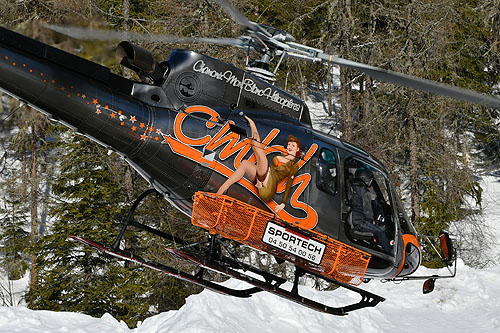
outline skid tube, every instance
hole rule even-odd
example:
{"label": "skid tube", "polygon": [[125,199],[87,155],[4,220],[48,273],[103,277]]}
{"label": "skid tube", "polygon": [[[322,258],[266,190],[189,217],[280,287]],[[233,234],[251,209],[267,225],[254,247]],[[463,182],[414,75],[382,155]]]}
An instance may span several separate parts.
{"label": "skid tube", "polygon": [[186,282],[188,282],[221,294],[242,298],[247,298],[258,292],[263,291],[259,288],[254,287],[240,290],[227,287],[202,278],[203,270],[195,274],[190,274],[175,268],[168,266],[142,258],[134,254],[124,250],[107,248],[106,246],[97,242],[91,241],[78,236],[68,236],[71,240],[76,241],[84,245],[89,246],[108,255],[124,260],[129,261],[148,268],[161,272]]}
{"label": "skid tube", "polygon": [[[301,268],[296,266],[295,276],[291,290],[286,290],[280,286],[287,281],[268,272],[256,269],[252,267],[252,272],[261,276],[265,281],[260,280],[232,268],[238,265],[233,258],[223,256],[215,259],[205,258],[201,258],[173,249],[167,249],[167,251],[182,259],[187,260],[202,267],[230,276],[253,285],[266,291],[291,301],[318,311],[334,315],[342,316],[347,314],[352,311],[367,307],[373,307],[385,300],[385,298],[351,285],[323,277],[323,276],[308,272]],[[298,289],[300,277],[307,273],[318,277],[338,286],[354,292],[361,296],[361,301],[350,305],[338,307],[334,307],[326,305],[300,295]]]}

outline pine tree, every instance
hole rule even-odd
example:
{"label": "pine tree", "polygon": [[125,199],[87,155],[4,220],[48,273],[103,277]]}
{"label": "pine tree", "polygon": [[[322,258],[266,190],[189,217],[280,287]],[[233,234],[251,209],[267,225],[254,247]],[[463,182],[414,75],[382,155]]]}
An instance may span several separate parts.
{"label": "pine tree", "polygon": [[30,284],[36,285],[36,270],[34,266],[36,255],[32,250],[38,240],[40,231],[40,216],[39,211],[40,203],[47,199],[46,194],[40,191],[40,187],[45,183],[48,176],[44,165],[48,156],[46,141],[54,127],[49,125],[46,118],[28,107],[13,103],[9,111],[9,116],[5,118],[5,137],[3,138],[5,150],[4,155],[5,161],[0,184],[2,191],[0,198],[3,202],[2,213],[2,223],[0,227],[0,238],[3,255],[0,259],[4,266],[9,279],[19,279],[24,275],[29,265],[30,279]]}
{"label": "pine tree", "polygon": [[[67,240],[69,235],[78,235],[107,244],[112,241],[116,213],[120,214],[123,209],[121,202],[123,195],[106,166],[108,155],[104,149],[80,137],[75,137],[69,133],[63,133],[59,142],[63,148],[62,142],[66,137],[70,143],[60,153],[60,173],[53,185],[52,192],[62,201],[53,205],[51,211],[54,221],[47,235],[41,240],[37,247],[38,258],[37,265],[39,272],[38,286],[29,290],[27,300],[30,307],[36,309],[45,309],[83,312],[97,317],[107,312],[118,318],[127,320],[137,313],[147,313],[148,309],[145,301],[141,306],[141,297],[146,293],[142,276],[124,267],[122,263],[107,260],[89,249]],[[123,294],[133,293],[134,309],[124,302]]]}
{"label": "pine tree", "polygon": [[[108,154],[108,151],[85,138],[67,132],[62,134],[57,145],[60,149],[60,172],[53,184],[52,193],[60,199],[52,205],[51,214],[54,220],[47,235],[41,239],[37,249],[38,286],[29,290],[27,301],[30,308],[81,312],[94,316],[101,316],[106,312],[132,325],[162,310],[177,308],[184,303],[184,298],[196,290],[187,286],[182,282],[173,282],[163,274],[139,266],[127,264],[120,260],[107,258],[94,250],[68,240],[68,236],[76,235],[108,245],[113,244],[120,227],[120,217],[125,216],[131,203],[123,186],[124,175],[128,172],[115,154]],[[152,254],[159,260],[165,259],[158,256],[162,246],[159,240],[130,230],[125,236],[128,245],[146,257]],[[144,219],[150,226],[159,227],[158,216],[162,210],[145,207],[145,212],[138,212],[136,218]],[[139,188],[144,188],[144,184],[139,184]]]}
{"label": "pine tree", "polygon": [[17,280],[23,277],[29,266],[28,254],[29,242],[29,234],[26,229],[29,222],[29,218],[26,213],[27,209],[26,205],[25,196],[18,189],[18,185],[13,177],[3,184],[4,190],[1,200],[3,206],[0,210],[0,266],[5,273],[8,280]]}

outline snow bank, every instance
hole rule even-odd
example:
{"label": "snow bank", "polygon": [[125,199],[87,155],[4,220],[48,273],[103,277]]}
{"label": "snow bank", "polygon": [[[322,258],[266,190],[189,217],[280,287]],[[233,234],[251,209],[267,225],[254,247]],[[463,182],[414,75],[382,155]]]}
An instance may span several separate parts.
{"label": "snow bank", "polygon": [[489,235],[493,236],[488,238],[490,243],[491,243],[489,256],[498,264],[500,264],[500,242],[498,236],[500,233],[500,176],[488,175],[483,177],[480,184],[483,191],[483,217],[485,223],[488,227]]}
{"label": "snow bank", "polygon": [[[165,332],[248,332],[253,333],[276,332],[365,332],[500,332],[500,267],[477,270],[465,266],[459,261],[458,274],[455,279],[437,281],[435,292],[425,295],[421,293],[422,282],[415,281],[398,284],[375,281],[363,284],[363,288],[385,297],[386,301],[374,307],[353,312],[346,316],[340,317],[320,313],[309,309],[267,293],[259,293],[247,299],[239,299],[222,295],[206,290],[197,295],[190,296],[185,304],[180,310],[163,313],[147,319],[135,329],[129,329],[124,322],[119,322],[109,315],[97,318],[75,313],[42,311],[35,311],[20,307],[0,308],[0,332],[120,332],[148,333]],[[356,300],[358,296],[344,290],[319,292],[307,287],[300,287],[301,293],[306,296],[331,305],[342,304]],[[224,284],[236,288],[247,288],[246,284],[236,280],[229,280]],[[421,274],[438,273],[435,271],[422,268],[416,273]]]}
{"label": "snow bank", "polygon": [[[438,281],[434,293],[422,295],[422,280],[398,284],[373,281],[362,286],[367,290],[386,297],[386,301],[373,308],[362,309],[343,317],[337,317],[317,312],[269,294],[257,294],[246,300],[233,298],[206,291],[198,295],[189,297],[185,305],[180,309],[146,319],[134,332],[251,332],[337,332],[457,332],[461,331],[496,332],[500,331],[500,283],[500,268],[476,270],[459,263],[459,275],[454,279]],[[358,299],[349,292],[344,290],[321,292],[302,286],[301,291],[304,295],[325,303],[334,305],[337,299],[341,303]],[[245,288],[245,284],[231,279],[227,284],[233,287]],[[422,268],[416,273],[425,274],[438,272]]]}
{"label": "snow bank", "polygon": [[81,333],[88,332],[112,332],[121,333],[130,331],[124,322],[119,322],[109,314],[105,314],[102,318],[94,318],[89,316],[76,313],[64,312],[38,311],[30,310],[23,307],[0,307],[0,332],[4,333],[21,332],[21,333],[40,332],[54,333],[63,332]]}

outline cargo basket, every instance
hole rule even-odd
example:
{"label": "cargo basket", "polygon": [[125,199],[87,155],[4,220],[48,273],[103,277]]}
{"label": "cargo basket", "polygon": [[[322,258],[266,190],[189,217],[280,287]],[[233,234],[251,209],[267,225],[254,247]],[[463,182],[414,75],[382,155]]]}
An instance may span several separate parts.
{"label": "cargo basket", "polygon": [[306,269],[337,281],[353,285],[359,285],[363,280],[371,255],[313,230],[306,230],[293,225],[279,218],[275,215],[228,196],[202,192],[196,192],[194,200],[192,218],[192,224],[206,229],[212,234],[218,234],[225,238],[231,239],[269,253],[279,258],[284,259]]}

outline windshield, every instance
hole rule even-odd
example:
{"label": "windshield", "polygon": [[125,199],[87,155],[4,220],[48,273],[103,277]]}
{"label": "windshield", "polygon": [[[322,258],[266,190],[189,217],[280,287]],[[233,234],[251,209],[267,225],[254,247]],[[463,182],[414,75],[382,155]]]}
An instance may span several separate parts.
{"label": "windshield", "polygon": [[399,197],[396,193],[394,189],[393,189],[392,193],[394,193],[393,197],[395,198],[397,214],[398,214],[398,219],[400,228],[403,234],[408,234],[417,235],[417,233],[414,227],[411,223],[405,211],[401,201]]}

